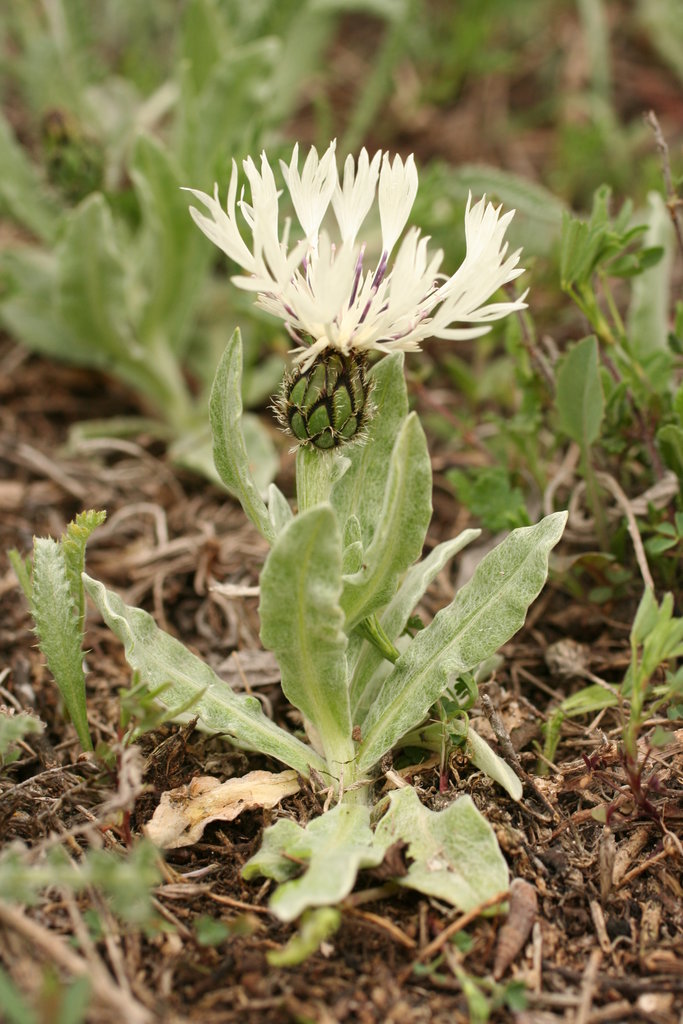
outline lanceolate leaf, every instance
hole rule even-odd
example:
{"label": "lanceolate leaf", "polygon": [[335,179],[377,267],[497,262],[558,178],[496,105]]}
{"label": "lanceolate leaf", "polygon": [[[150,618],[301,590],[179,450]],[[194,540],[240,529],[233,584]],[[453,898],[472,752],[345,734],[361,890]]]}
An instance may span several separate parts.
{"label": "lanceolate leaf", "polygon": [[604,400],[599,370],[597,338],[589,336],[572,347],[562,361],[557,374],[557,406],[562,428],[568,436],[579,444],[584,454],[592,443],[597,440],[604,412]]}
{"label": "lanceolate leaf", "polygon": [[488,744],[474,729],[471,722],[457,717],[444,722],[431,722],[415,729],[405,736],[402,742],[406,747],[419,747],[439,753],[444,749],[444,741],[464,741],[464,753],[474,765],[503,787],[513,799],[519,801],[523,792],[522,784],[513,770]]}
{"label": "lanceolate leaf", "polygon": [[144,337],[156,331],[162,331],[169,346],[182,357],[188,334],[188,326],[201,294],[201,283],[211,256],[187,214],[186,198],[180,187],[182,176],[174,165],[170,155],[159,141],[145,135],[139,135],[134,146],[130,168],[130,173],[140,198],[145,230],[140,234],[146,245],[141,254],[144,264],[141,268],[141,275],[149,284],[149,296],[146,302],[140,332]]}
{"label": "lanceolate leaf", "polygon": [[332,489],[331,502],[343,527],[349,515],[355,514],[360,522],[363,546],[367,548],[372,540],[382,508],[391,455],[397,434],[408,411],[408,401],[403,369],[403,355],[399,353],[382,358],[368,375],[374,385],[371,398],[375,413],[368,427],[368,438],[366,444],[347,446],[346,452],[352,464]]}
{"label": "lanceolate leaf", "polygon": [[412,413],[405,421],[395,441],[390,461],[385,494],[372,541],[364,553],[364,564],[360,571],[346,578],[342,600],[348,630],[390,600],[395,594],[399,577],[420,555],[431,516],[431,466],[424,433],[416,415]]}
{"label": "lanceolate leaf", "polygon": [[432,623],[417,635],[406,652],[395,664],[365,720],[362,743],[358,753],[358,772],[369,772],[383,755],[407,732],[422,721],[433,704],[445,690],[451,677],[472,669],[514,635],[524,622],[528,606],[540,592],[547,575],[549,550],[559,541],[566,519],[566,512],[549,515],[537,525],[518,529],[484,558],[472,578],[457,594],[449,606],[438,613]]}
{"label": "lanceolate leaf", "polygon": [[340,607],[342,554],[340,533],[336,517],[329,505],[319,505],[295,517],[281,531],[274,543],[261,575],[261,600],[259,609],[261,620],[261,638],[265,647],[273,651],[281,668],[283,690],[288,699],[318,730],[330,767],[336,760],[335,775],[342,770],[340,764],[353,755],[346,663],[346,637],[343,631],[344,617]]}
{"label": "lanceolate leaf", "polygon": [[[389,640],[395,641],[404,630],[409,617],[431,583],[447,562],[468,544],[478,537],[481,531],[469,528],[454,539],[439,544],[425,559],[408,570],[396,594],[380,617],[380,623]],[[353,723],[361,724],[376,695],[377,689],[373,684],[376,670],[383,662],[382,653],[374,646],[366,642],[356,663],[351,685],[351,699]]]}
{"label": "lanceolate leaf", "polygon": [[83,639],[79,611],[71,591],[64,556],[59,544],[52,539],[35,538],[34,545],[31,607],[40,648],[55,679],[82,746],[86,750],[92,749],[87,720],[82,644]]}
{"label": "lanceolate leaf", "polygon": [[59,300],[57,307],[64,322],[70,326],[79,343],[93,347],[118,362],[131,363],[130,355],[136,348],[131,326],[127,319],[126,286],[123,256],[117,244],[112,215],[102,194],[95,193],[82,202],[70,215],[64,234],[57,249]]}
{"label": "lanceolate leaf", "polygon": [[270,483],[268,490],[268,508],[269,514],[273,528],[276,534],[280,532],[289,523],[293,517],[292,511],[286,497],[274,483]]}
{"label": "lanceolate leaf", "polygon": [[279,727],[263,714],[259,701],[253,697],[235,694],[209,667],[174,638],[160,630],[150,615],[143,610],[125,605],[118,595],[84,574],[85,588],[99,609],[106,623],[123,644],[129,665],[136,670],[151,689],[164,688],[158,698],[169,707],[186,704],[194,698],[192,709],[209,729],[226,734],[239,746],[255,750],[276,758],[307,778],[311,767],[325,772],[325,763],[313,750]]}
{"label": "lanceolate leaf", "polygon": [[11,215],[16,221],[22,224],[48,245],[54,240],[59,220],[59,211],[56,203],[52,202],[43,183],[27,155],[27,151],[17,140],[4,115],[0,112],[0,212]]}
{"label": "lanceolate leaf", "polygon": [[258,491],[252,477],[241,427],[242,407],[241,385],[242,367],[242,347],[240,330],[236,329],[231,337],[217,370],[210,396],[210,418],[213,437],[213,451],[216,468],[228,491],[239,500],[246,514],[265,538],[272,543],[275,537],[275,532],[265,504]]}

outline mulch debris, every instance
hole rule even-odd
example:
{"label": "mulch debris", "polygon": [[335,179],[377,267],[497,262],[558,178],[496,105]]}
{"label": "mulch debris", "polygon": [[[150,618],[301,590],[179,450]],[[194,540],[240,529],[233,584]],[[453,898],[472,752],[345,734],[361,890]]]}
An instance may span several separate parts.
{"label": "mulch debris", "polygon": [[[580,672],[560,672],[552,654],[559,641],[583,646],[575,663],[616,682],[624,676],[632,608],[583,606],[551,582],[519,636],[504,649],[505,663],[484,692],[507,736],[526,782],[524,799],[517,805],[456,753],[450,758],[445,795],[436,764],[415,769],[414,783],[425,801],[436,807],[467,792],[492,823],[516,881],[507,918],[465,915],[415,893],[394,890],[381,878],[366,872],[344,906],[342,928],[317,954],[295,969],[273,969],[264,957],[293,931],[267,912],[270,885],[244,883],[239,869],[258,847],[263,828],[281,814],[303,822],[319,810],[319,797],[306,791],[289,798],[275,811],[247,811],[234,822],[210,824],[197,845],[169,852],[154,900],[164,928],[146,932],[123,927],[96,892],[45,891],[36,907],[0,903],[0,963],[23,992],[45,992],[46,965],[65,978],[88,974],[93,995],[92,1021],[282,1024],[293,1022],[381,1024],[453,1024],[470,1020],[461,975],[524,982],[526,1009],[492,1008],[490,1020],[543,1024],[642,1020],[662,1024],[683,1020],[683,910],[681,872],[683,732],[650,756],[658,821],[642,815],[628,791],[618,754],[619,723],[615,712],[565,723],[554,763],[538,775],[540,728],[560,699],[585,684]],[[28,358],[7,342],[0,350],[0,549],[29,550],[33,534],[58,536],[75,513],[86,507],[106,508],[108,521],[93,537],[88,552],[89,572],[153,613],[160,625],[181,638],[235,688],[251,690],[282,725],[297,724],[278,687],[277,665],[259,647],[256,586],[266,547],[234,502],[200,479],[171,469],[153,438],[103,438],[69,444],[69,427],[78,420],[136,413],[122,389],[105,377]],[[118,748],[119,690],[132,684],[119,644],[92,614],[88,625],[89,715],[95,741],[119,751],[115,767],[82,755],[32,635],[25,603],[6,559],[0,570],[0,704],[40,716],[46,732],[23,742],[20,758],[0,774],[0,830],[3,846],[21,842],[33,862],[58,843],[75,862],[92,845],[121,852],[149,819],[163,792],[207,773],[223,779],[275,765],[188,726],[161,726],[125,752]],[[463,517],[440,478],[434,540]],[[429,617],[453,596],[453,575],[445,570],[430,591],[421,611]],[[218,945],[201,945],[198,923],[208,918],[227,926]],[[495,720],[478,705],[477,728],[497,743]],[[609,827],[595,818],[596,808],[610,806]],[[103,925],[99,935],[87,927],[94,911]],[[291,490],[291,464],[286,464],[282,486]]]}

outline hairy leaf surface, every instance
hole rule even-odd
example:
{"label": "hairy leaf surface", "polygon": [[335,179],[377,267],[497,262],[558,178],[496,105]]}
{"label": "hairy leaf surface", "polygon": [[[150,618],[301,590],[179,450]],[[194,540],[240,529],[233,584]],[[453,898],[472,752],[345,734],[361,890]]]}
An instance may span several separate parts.
{"label": "hairy leaf surface", "polygon": [[259,701],[254,697],[235,694],[203,661],[194,655],[176,639],[159,629],[151,616],[143,610],[126,605],[117,594],[106,589],[103,584],[83,574],[84,586],[100,611],[106,623],[123,644],[129,665],[138,671],[151,689],[163,687],[158,699],[169,708],[194,701],[192,709],[210,730],[228,734],[238,745],[273,756],[308,778],[310,767],[325,771],[325,763],[313,750],[282,729],[264,715]]}
{"label": "hairy leaf surface", "polygon": [[220,361],[212,387],[209,406],[211,426],[213,435],[213,451],[216,468],[228,491],[239,500],[245,513],[266,540],[272,543],[275,533],[267,508],[253,480],[241,426],[242,410],[241,380],[242,374],[242,346],[240,330],[236,328]]}
{"label": "hairy leaf surface", "polygon": [[449,606],[439,612],[431,624],[417,635],[408,649],[395,664],[365,720],[364,737],[358,753],[358,771],[367,773],[391,747],[413,727],[420,724],[433,704],[445,690],[450,678],[475,667],[514,635],[524,622],[527,608],[539,593],[547,576],[549,552],[562,535],[567,513],[559,512],[548,516],[535,526],[517,529],[482,560],[472,579],[457,593]]}
{"label": "hairy leaf surface", "polygon": [[302,712],[318,731],[329,762],[346,760],[352,751],[346,656],[347,639],[343,631],[344,617],[340,607],[342,554],[341,537],[336,517],[329,505],[319,505],[293,518],[281,531],[275,541],[262,571],[260,611],[262,641],[276,656],[282,672],[282,688],[289,701]]}
{"label": "hairy leaf surface", "polygon": [[372,541],[364,552],[362,569],[345,579],[342,603],[346,616],[346,627],[349,631],[361,620],[389,601],[395,595],[400,575],[420,556],[431,516],[431,465],[425,436],[416,414],[411,414],[405,420],[395,440],[391,455],[385,493]]}

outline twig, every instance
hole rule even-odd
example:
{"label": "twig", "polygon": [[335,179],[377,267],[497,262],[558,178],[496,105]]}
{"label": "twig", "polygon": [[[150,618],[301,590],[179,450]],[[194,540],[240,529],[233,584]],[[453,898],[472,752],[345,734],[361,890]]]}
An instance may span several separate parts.
{"label": "twig", "polygon": [[619,888],[629,883],[636,877],[643,873],[658,862],[667,858],[677,851],[673,850],[673,845],[666,845],[663,849],[640,864],[624,875],[621,879],[617,887]]}
{"label": "twig", "polygon": [[488,720],[499,744],[503,754],[516,770],[518,774],[522,773],[523,769],[519,758],[510,738],[509,734],[501,717],[497,710],[494,706],[488,694],[480,693],[480,699]]}
{"label": "twig", "polygon": [[580,449],[577,443],[572,442],[568,448],[561,464],[554,476],[549,482],[544,492],[543,499],[544,514],[548,515],[554,511],[554,495],[558,488],[564,484],[570,487],[580,456]]}
{"label": "twig", "polygon": [[596,981],[598,969],[602,959],[603,954],[600,949],[594,949],[590,955],[584,974],[581,990],[581,996],[580,1001],[575,1018],[575,1024],[587,1024],[589,1017],[596,988]]}
{"label": "twig", "polygon": [[646,123],[651,127],[660,156],[662,171],[667,197],[667,205],[674,227],[679,248],[683,255],[683,226],[680,211],[683,202],[678,195],[674,186],[669,157],[669,149],[660,127],[656,114],[651,110],[645,116]]}
{"label": "twig", "polygon": [[354,917],[358,917],[378,927],[391,936],[393,940],[408,949],[415,949],[417,944],[416,941],[408,936],[402,931],[391,921],[377,914],[368,911],[364,911],[354,907],[345,907],[346,913]]}
{"label": "twig", "polygon": [[418,961],[425,961],[436,955],[450,938],[474,921],[485,910],[502,903],[506,900],[509,893],[505,890],[486,900],[459,917],[444,929],[434,940],[421,950],[418,957]]}
{"label": "twig", "polygon": [[628,531],[632,541],[635,555],[645,586],[649,588],[654,592],[655,586],[648,564],[644,548],[635,517],[628,498],[616,480],[609,473],[600,472],[596,473],[598,479],[612,494],[621,508],[626,518]]}
{"label": "twig", "polygon": [[270,915],[271,911],[266,907],[248,903],[226,896],[209,891],[206,893],[207,897],[220,904],[228,906],[234,909],[241,910],[258,914]]}
{"label": "twig", "polygon": [[66,776],[65,782],[75,782],[79,783],[82,781],[76,778],[72,779],[68,778],[72,771],[83,769],[85,765],[87,771],[99,771],[99,768],[91,762],[85,760],[76,764],[59,765],[51,768],[46,769],[18,783],[14,784],[11,788],[0,794],[0,800],[5,800],[17,793],[21,789],[28,788],[33,784],[44,781],[49,776],[55,776],[62,775]]}

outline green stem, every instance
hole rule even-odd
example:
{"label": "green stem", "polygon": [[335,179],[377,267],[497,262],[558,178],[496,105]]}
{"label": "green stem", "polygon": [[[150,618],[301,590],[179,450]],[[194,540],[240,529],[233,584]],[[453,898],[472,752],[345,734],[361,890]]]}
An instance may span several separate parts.
{"label": "green stem", "polygon": [[401,654],[391,641],[383,629],[374,613],[357,624],[356,629],[362,636],[376,647],[385,659],[395,663]]}
{"label": "green stem", "polygon": [[615,325],[619,338],[623,342],[626,338],[626,330],[607,279],[607,275],[601,272],[599,276],[604,296],[611,316]]}
{"label": "green stem", "polygon": [[298,510],[302,513],[316,506],[328,502],[332,487],[345,470],[348,460],[334,451],[330,452],[321,451],[311,446],[300,445],[297,451],[296,464],[296,483]]}

